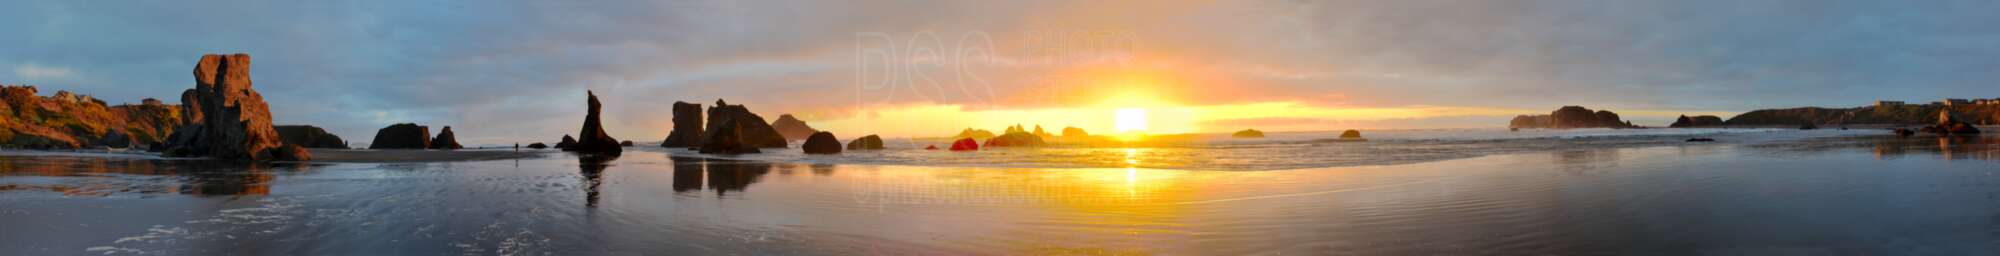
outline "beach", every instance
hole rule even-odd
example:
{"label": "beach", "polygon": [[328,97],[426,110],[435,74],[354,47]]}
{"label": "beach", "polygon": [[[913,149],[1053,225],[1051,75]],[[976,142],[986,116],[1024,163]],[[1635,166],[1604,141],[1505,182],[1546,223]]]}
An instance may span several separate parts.
{"label": "beach", "polygon": [[1995,136],[1949,138],[1842,135],[1750,142],[1536,150],[1408,163],[1254,171],[1222,171],[1145,168],[1037,168],[751,161],[686,157],[673,151],[634,151],[612,160],[545,151],[541,157],[437,162],[227,164],[136,158],[37,156],[0,156],[0,234],[0,253],[23,255],[72,254],[812,254],[1663,254],[1823,255],[1828,254],[1961,254],[1999,250],[2000,185],[1993,182],[2000,165]]}

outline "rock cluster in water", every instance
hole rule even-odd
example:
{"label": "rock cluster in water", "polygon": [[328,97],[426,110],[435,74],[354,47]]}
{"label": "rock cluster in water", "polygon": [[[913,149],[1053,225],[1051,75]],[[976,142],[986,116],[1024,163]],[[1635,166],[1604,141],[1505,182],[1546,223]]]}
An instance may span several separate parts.
{"label": "rock cluster in water", "polygon": [[1008,127],[1003,134],[987,140],[983,147],[1041,147],[1046,145],[1046,142],[1039,136],[1027,131],[1019,125]]}
{"label": "rock cluster in water", "polygon": [[272,125],[268,107],[259,93],[253,90],[250,76],[251,58],[246,54],[220,55],[213,54],[203,56],[192,72],[196,80],[195,88],[184,91],[182,95],[182,125],[175,130],[164,145],[163,155],[181,157],[209,157],[223,159],[271,160],[288,160],[301,161],[310,159],[309,153],[296,146],[287,147]]}
{"label": "rock cluster in water", "polygon": [[747,144],[743,138],[745,124],[753,124],[762,123],[739,119],[731,119],[720,123],[710,122],[710,127],[706,131],[708,135],[704,136],[704,143],[697,151],[703,154],[749,154],[762,153],[758,147]]}
{"label": "rock cluster in water", "polygon": [[707,112],[708,116],[707,126],[702,137],[704,145],[716,144],[716,140],[721,136],[723,126],[734,126],[735,141],[725,143],[735,143],[754,148],[784,148],[788,146],[785,137],[780,134],[761,117],[755,114],[742,105],[728,105],[725,101],[718,99],[715,106],[710,107]]}
{"label": "rock cluster in water", "polygon": [[1921,128],[1918,131],[1940,135],[1971,135],[1978,134],[1981,132],[1971,124],[1961,121],[1964,119],[1956,117],[1953,113],[1947,111],[1940,111],[1938,114],[1938,119],[1935,124]]}
{"label": "rock cluster in water", "polygon": [[594,92],[587,91],[587,112],[582,127],[574,144],[562,149],[566,151],[588,153],[609,154],[614,155],[622,153],[622,148],[619,141],[609,135],[604,131],[600,120],[602,105],[598,98],[594,96]]}
{"label": "rock cluster in water", "polygon": [[1510,121],[1509,129],[1532,128],[1571,129],[1578,128],[1638,128],[1627,121],[1622,120],[1620,116],[1614,112],[1603,110],[1594,111],[1580,106],[1564,106],[1552,112],[1548,115],[1520,115]]}

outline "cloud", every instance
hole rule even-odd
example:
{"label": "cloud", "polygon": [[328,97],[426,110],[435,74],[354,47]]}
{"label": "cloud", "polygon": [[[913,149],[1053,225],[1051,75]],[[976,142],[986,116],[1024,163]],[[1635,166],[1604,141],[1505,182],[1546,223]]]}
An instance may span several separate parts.
{"label": "cloud", "polygon": [[33,80],[58,79],[69,78],[73,73],[69,68],[53,67],[48,67],[31,64],[24,64],[22,65],[17,65],[13,70],[15,74],[25,79]]}

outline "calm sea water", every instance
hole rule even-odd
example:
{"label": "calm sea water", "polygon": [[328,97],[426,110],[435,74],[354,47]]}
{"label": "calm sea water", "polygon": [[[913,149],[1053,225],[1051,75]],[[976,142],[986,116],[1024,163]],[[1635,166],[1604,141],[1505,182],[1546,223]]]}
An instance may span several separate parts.
{"label": "calm sea water", "polygon": [[[678,157],[670,151],[634,151],[614,160],[555,153],[532,159],[437,163],[268,165],[34,154],[0,154],[0,255],[433,254],[588,255],[713,254],[1359,254],[1363,255],[1488,254],[1979,255],[2000,249],[2000,138],[1898,138],[1825,131],[1771,131],[1716,137],[1725,143],[1689,144],[1630,138],[1498,140],[1505,144],[1552,143],[1564,144],[1513,150],[1501,145],[1469,146],[1489,153],[1398,163],[1261,171],[1218,171],[1145,168],[1149,162],[1178,158],[1151,154],[1185,149],[1138,150],[1131,154],[1133,168],[1062,168],[1003,166],[854,164],[845,158],[774,162]],[[1033,153],[996,151],[942,156],[1002,156]],[[1309,146],[1267,146],[1313,150]]]}

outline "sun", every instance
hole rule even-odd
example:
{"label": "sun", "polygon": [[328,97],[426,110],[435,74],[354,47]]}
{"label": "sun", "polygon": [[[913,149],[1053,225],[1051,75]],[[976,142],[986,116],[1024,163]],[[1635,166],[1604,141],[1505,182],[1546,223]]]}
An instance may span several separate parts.
{"label": "sun", "polygon": [[1123,108],[1115,110],[1115,127],[1117,132],[1121,133],[1144,132],[1148,129],[1147,110],[1142,108]]}

